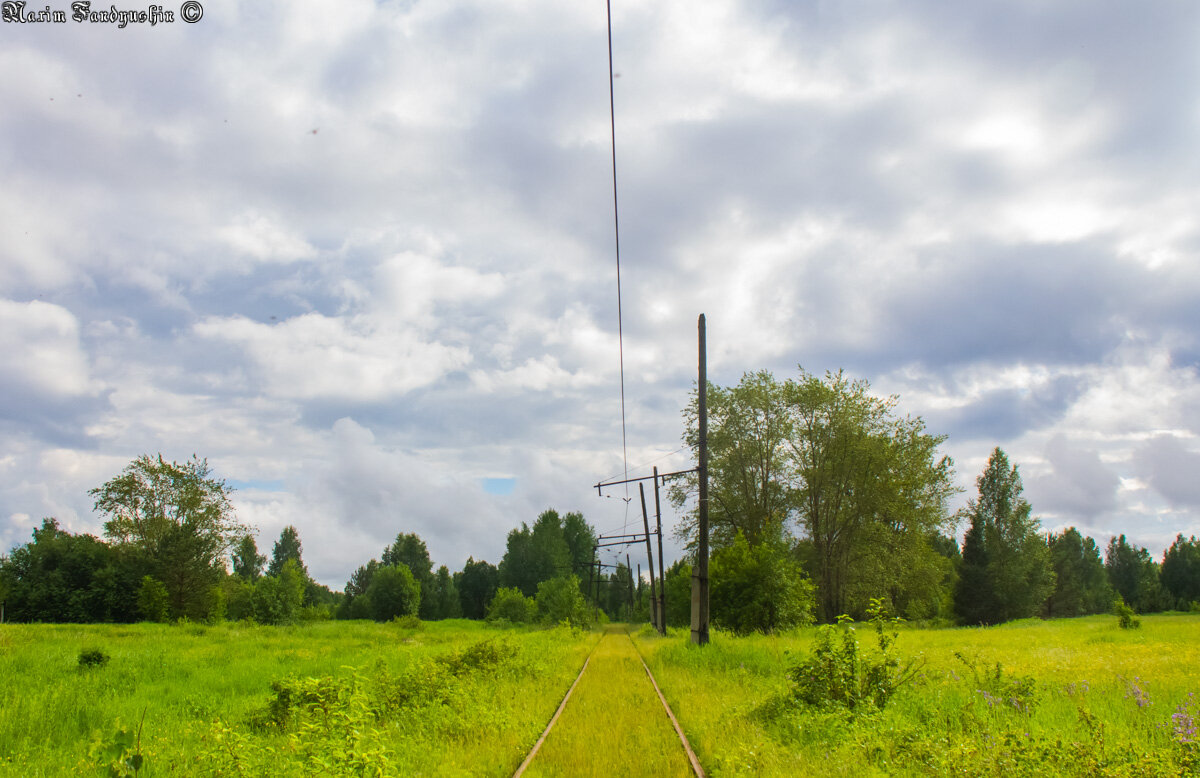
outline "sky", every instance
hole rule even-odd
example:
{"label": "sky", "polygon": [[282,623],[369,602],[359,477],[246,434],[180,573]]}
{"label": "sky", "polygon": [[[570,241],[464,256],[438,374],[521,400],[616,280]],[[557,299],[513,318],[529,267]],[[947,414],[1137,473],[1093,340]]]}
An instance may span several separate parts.
{"label": "sky", "polygon": [[[206,1],[199,21],[131,22],[0,23],[0,408],[0,550],[28,541],[44,516],[75,532],[103,532],[89,493],[142,454],[206,458],[267,553],[285,525],[297,526],[311,575],[335,589],[401,531],[419,533],[436,563],[458,570],[469,556],[499,562],[508,530],[550,508],[581,512],[600,532],[617,533],[641,516],[620,490],[598,498],[593,484],[624,473],[606,5],[554,0]],[[964,504],[996,445],[1019,466],[1029,501],[1047,531],[1076,526],[1101,544],[1121,532],[1158,557],[1176,535],[1200,532],[1200,5],[1188,0],[1146,2],[613,0],[612,30],[627,462],[631,476],[691,467],[680,416],[696,378],[696,317],[706,314],[710,381],[727,386],[762,368],[785,377],[843,369],[943,436]]]}

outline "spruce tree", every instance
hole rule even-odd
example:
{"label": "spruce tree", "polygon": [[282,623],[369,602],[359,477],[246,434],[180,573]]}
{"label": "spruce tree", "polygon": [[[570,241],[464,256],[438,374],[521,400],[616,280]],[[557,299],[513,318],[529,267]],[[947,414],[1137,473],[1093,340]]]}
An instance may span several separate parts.
{"label": "spruce tree", "polygon": [[1011,466],[1005,453],[998,446],[993,452],[983,473],[977,480],[978,499],[969,501],[964,514],[971,524],[964,542],[962,571],[956,593],[956,611],[964,624],[992,624],[1037,615],[1055,585],[1046,540],[1039,534],[1040,522],[1031,516],[1031,505],[1021,497],[1023,488],[1017,466]]}

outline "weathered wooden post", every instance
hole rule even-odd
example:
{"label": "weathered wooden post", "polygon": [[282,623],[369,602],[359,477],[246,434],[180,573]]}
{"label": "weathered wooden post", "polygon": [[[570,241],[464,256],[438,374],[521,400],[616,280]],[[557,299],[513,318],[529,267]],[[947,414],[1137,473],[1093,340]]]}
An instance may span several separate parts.
{"label": "weathered wooden post", "polygon": [[698,388],[698,468],[699,490],[698,516],[699,532],[696,563],[692,577],[691,639],[694,644],[707,645],[709,641],[709,592],[708,559],[709,552],[708,519],[707,419],[706,334],[706,323],[704,314],[700,314],[698,321],[698,347],[699,365]]}
{"label": "weathered wooden post", "polygon": [[643,483],[638,482],[642,510],[651,586],[651,623],[656,629],[660,629],[655,605],[657,601],[654,570],[654,564],[649,531],[648,516]]}
{"label": "weathered wooden post", "polygon": [[658,545],[659,585],[658,594],[659,632],[665,636],[666,630],[665,601],[665,573],[663,567],[662,529],[661,522],[661,509],[659,493],[658,470],[656,465],[653,469],[656,515],[656,525],[658,537]]}

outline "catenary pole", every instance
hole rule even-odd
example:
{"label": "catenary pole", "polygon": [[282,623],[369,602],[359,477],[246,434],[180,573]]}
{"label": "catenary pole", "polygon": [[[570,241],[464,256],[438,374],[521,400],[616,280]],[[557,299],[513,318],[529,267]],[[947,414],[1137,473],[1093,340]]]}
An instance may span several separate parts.
{"label": "catenary pole", "polygon": [[[639,482],[639,491],[644,525],[646,549],[647,553],[651,586],[651,604],[657,601],[654,570],[654,563],[649,532],[648,514],[646,504],[644,484]],[[658,627],[658,617],[652,604],[650,616],[652,625],[657,629]]]}
{"label": "catenary pole", "polygon": [[656,465],[653,469],[654,483],[654,492],[656,512],[656,520],[658,551],[659,581],[658,598],[659,628],[660,633],[665,635],[666,631],[665,600],[665,577],[663,557],[661,514],[661,508],[659,492],[658,471]]}
{"label": "catenary pole", "polygon": [[706,322],[704,314],[700,314],[698,321],[698,460],[699,499],[698,504],[698,539],[697,556],[692,579],[692,601],[691,640],[694,645],[707,645],[709,641],[709,588],[708,565],[709,548],[708,505],[707,420]]}

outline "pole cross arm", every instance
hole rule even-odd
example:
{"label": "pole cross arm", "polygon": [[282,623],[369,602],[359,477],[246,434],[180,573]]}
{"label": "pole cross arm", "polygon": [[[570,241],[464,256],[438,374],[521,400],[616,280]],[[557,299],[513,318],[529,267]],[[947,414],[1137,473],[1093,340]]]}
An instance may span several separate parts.
{"label": "pole cross arm", "polygon": [[661,479],[664,484],[667,479],[698,472],[699,468],[691,468],[691,469],[641,477],[614,481],[603,481],[596,484],[594,488],[598,489],[598,494],[602,496],[602,489],[606,487],[610,487],[624,484],[642,482],[648,480]]}

